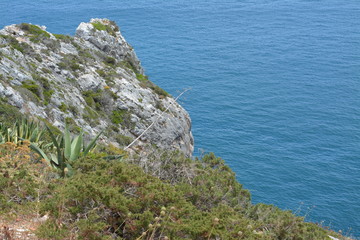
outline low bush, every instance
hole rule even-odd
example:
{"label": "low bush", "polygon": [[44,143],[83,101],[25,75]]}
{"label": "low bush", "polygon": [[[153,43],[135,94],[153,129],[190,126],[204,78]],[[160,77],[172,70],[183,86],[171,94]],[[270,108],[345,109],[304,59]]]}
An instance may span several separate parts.
{"label": "low bush", "polygon": [[135,126],[135,122],[134,124],[131,120],[131,114],[129,111],[120,109],[118,110],[113,110],[111,115],[110,118],[113,124],[119,124],[126,127],[127,128],[133,129]]}
{"label": "low bush", "polygon": [[[104,24],[100,22],[94,22],[90,24],[94,25],[93,26],[95,30],[100,31],[105,31],[111,35],[115,37],[116,37],[115,28],[114,30],[111,26],[111,24]],[[117,29],[118,31],[118,28]]]}
{"label": "low bush", "polygon": [[26,23],[23,23],[19,25],[20,29],[21,29],[29,35],[30,39],[31,42],[37,43],[49,38],[50,38],[50,34],[43,30],[39,27],[38,26]]}
{"label": "low bush", "polygon": [[136,74],[137,79],[140,81],[140,86],[144,88],[149,88],[151,89],[162,98],[165,97],[169,96],[169,94],[164,90],[149,80],[147,76],[140,74]]}
{"label": "low bush", "polygon": [[11,36],[5,35],[0,35],[0,37],[6,40],[7,42],[11,47],[12,48],[17,50],[24,54],[28,54],[33,52],[33,48],[28,44],[24,42],[20,42],[15,38]]}
{"label": "low bush", "polygon": [[40,100],[41,98],[41,89],[39,85],[37,85],[35,81],[29,80],[27,80],[22,83],[22,87],[30,91],[36,95]]}
{"label": "low bush", "polygon": [[[133,156],[121,159],[125,152],[112,146],[101,146],[98,153],[85,151],[81,154],[79,146],[83,143],[82,135],[71,140],[70,134],[66,128],[61,139],[56,137],[49,131],[54,145],[59,153],[55,154],[45,154],[38,152],[46,161],[41,160],[40,156],[29,150],[29,143],[25,141],[21,146],[11,143],[0,144],[0,213],[4,215],[31,214],[41,216],[45,214],[49,217],[35,232],[40,239],[122,239],[130,240],[181,239],[213,240],[218,239],[263,239],[267,240],[278,239],[328,239],[328,234],[343,240],[340,235],[322,228],[312,223],[306,223],[302,217],[295,216],[289,211],[283,211],[271,205],[260,204],[252,205],[250,201],[250,193],[236,181],[235,175],[222,159],[211,153],[195,160],[184,157],[182,153],[159,150],[142,157]],[[62,179],[46,164],[50,162],[54,166],[62,166],[60,176],[70,176]],[[116,153],[115,158],[108,155]],[[92,147],[93,141],[88,146]]]}
{"label": "low bush", "polygon": [[45,183],[46,179],[49,177],[51,172],[46,163],[39,161],[39,156],[30,150],[29,146],[29,142],[25,142],[23,145],[19,145],[9,142],[4,144],[0,144],[0,213],[5,214],[11,211],[13,212],[23,208],[26,204],[38,201],[45,196],[48,190]]}

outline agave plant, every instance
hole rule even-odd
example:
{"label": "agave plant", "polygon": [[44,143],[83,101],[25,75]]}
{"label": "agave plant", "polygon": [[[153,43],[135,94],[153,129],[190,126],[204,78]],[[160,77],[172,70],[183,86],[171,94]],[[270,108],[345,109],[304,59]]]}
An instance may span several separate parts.
{"label": "agave plant", "polygon": [[47,125],[46,127],[52,140],[52,143],[56,153],[51,153],[47,154],[36,144],[30,142],[30,147],[48,162],[50,166],[60,170],[61,177],[73,175],[73,170],[72,166],[73,162],[77,160],[81,156],[86,156],[96,145],[96,141],[102,132],[101,132],[93,139],[92,139],[88,145],[85,145],[83,138],[83,131],[81,131],[79,135],[71,139],[69,128],[66,126],[63,134],[56,138],[50,128]]}
{"label": "agave plant", "polygon": [[44,144],[41,140],[41,138],[43,135],[45,131],[45,129],[40,128],[38,123],[33,122],[23,118],[23,119],[16,121],[13,126],[12,128],[7,127],[1,123],[0,126],[0,143],[11,142],[15,143],[16,144],[22,144],[24,140],[30,141],[31,142],[36,143],[40,146]]}

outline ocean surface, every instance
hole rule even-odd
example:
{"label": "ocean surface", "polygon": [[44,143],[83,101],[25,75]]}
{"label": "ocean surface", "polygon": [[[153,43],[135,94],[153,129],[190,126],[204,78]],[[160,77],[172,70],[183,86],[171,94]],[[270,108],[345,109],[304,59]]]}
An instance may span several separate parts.
{"label": "ocean surface", "polygon": [[290,209],[312,221],[353,236],[360,237],[360,0],[195,0],[191,1],[177,0],[168,1],[160,0],[76,0],[39,0],[35,1],[17,0],[0,0],[0,28],[13,23],[28,22],[47,26],[50,32],[73,35],[79,23],[94,17],[105,17],[116,21],[125,37],[134,47],[150,79],[175,96],[185,88],[192,88],[180,101],[191,115],[195,140],[195,156],[210,151],[223,158],[237,174],[237,178],[246,188],[251,190],[254,203],[263,202],[276,205],[283,209]]}

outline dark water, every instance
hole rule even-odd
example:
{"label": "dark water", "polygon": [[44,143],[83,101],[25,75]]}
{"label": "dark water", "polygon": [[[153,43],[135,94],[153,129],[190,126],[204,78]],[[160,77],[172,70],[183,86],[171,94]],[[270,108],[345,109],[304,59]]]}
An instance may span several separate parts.
{"label": "dark water", "polygon": [[282,208],[297,211],[307,219],[356,236],[360,235],[360,0],[292,0],[224,1],[208,0],[182,1],[128,0],[124,1],[106,0],[52,1],[48,0],[28,1],[23,0],[9,1],[0,0],[0,28],[6,25],[23,22],[46,25],[51,32],[73,34],[78,24],[93,17],[107,17],[117,22],[126,38],[134,47],[148,74],[153,81],[174,95],[184,88],[193,88],[181,101],[192,117],[197,155],[201,153],[200,149],[211,151],[224,158],[236,173],[239,181],[252,191],[253,201],[274,204]]}

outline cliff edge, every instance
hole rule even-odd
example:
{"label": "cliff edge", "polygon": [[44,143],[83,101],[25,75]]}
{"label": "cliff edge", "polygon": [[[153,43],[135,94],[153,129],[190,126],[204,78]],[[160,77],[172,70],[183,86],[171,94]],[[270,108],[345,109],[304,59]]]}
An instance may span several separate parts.
{"label": "cliff edge", "polygon": [[161,115],[162,116],[146,134],[133,146],[133,150],[141,150],[146,146],[154,146],[167,150],[179,150],[189,157],[193,151],[193,137],[191,133],[191,121],[187,112],[165,91],[153,83],[144,75],[144,71],[134,51],[121,34],[119,28],[114,22],[107,19],[92,19],[87,23],[81,23],[78,27],[74,37],[47,32],[45,27],[25,23],[7,26],[0,31],[0,97],[3,104],[9,104],[16,107],[20,112],[49,122],[60,129],[64,129],[66,123],[71,126],[73,133],[81,129],[93,136],[102,131],[106,132],[102,136],[102,141],[119,146],[125,146],[138,136],[153,122]]}

